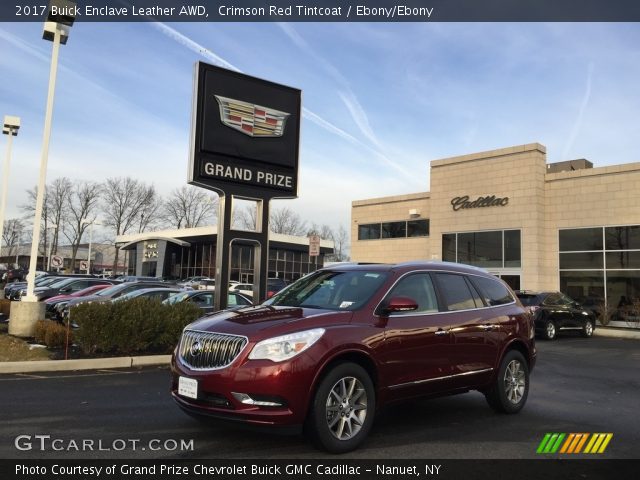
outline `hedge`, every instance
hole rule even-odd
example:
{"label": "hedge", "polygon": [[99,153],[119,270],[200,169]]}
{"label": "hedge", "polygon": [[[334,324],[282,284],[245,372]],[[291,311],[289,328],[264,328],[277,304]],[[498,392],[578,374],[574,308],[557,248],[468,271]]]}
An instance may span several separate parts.
{"label": "hedge", "polygon": [[176,345],[185,326],[202,316],[202,310],[191,302],[183,302],[172,305],[166,305],[154,300],[141,298],[126,301],[80,304],[72,309],[70,319],[80,327],[74,332],[74,341],[85,354],[103,353],[107,354],[130,355],[142,353],[170,353]]}

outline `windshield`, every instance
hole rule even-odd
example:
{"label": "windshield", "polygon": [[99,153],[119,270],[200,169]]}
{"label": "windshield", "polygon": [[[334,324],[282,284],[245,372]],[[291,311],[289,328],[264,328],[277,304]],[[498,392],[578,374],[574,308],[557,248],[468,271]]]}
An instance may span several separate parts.
{"label": "windshield", "polygon": [[166,299],[163,303],[171,305],[181,302],[186,299],[190,295],[188,291],[183,293],[179,293],[172,296]]}
{"label": "windshield", "polygon": [[52,283],[48,285],[47,286],[51,288],[61,288],[77,279],[74,278],[65,278],[58,281]]}
{"label": "windshield", "polygon": [[344,272],[326,271],[320,271],[299,280],[264,303],[268,305],[299,307],[353,311],[364,305],[385,281],[387,274],[383,272],[353,271]]}
{"label": "windshield", "polygon": [[111,287],[106,288],[96,293],[97,296],[104,296],[108,297],[115,293],[116,293],[123,289],[128,287],[128,285],[119,284]]}

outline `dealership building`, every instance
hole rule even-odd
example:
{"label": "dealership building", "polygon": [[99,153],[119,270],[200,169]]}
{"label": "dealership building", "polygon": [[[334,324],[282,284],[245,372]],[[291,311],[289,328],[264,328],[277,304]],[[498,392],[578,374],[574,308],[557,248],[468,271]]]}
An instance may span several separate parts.
{"label": "dealership building", "polygon": [[[217,227],[213,226],[167,230],[116,236],[116,244],[125,255],[128,275],[147,276],[179,279],[194,276],[204,276],[215,279],[216,261]],[[319,256],[309,256],[309,238],[297,236],[269,233],[269,242],[268,277],[273,278],[281,278],[287,281],[293,281],[324,266],[325,255],[333,253],[333,241],[321,240]],[[232,244],[230,279],[244,283],[253,283],[254,249],[251,243],[238,240]]]}
{"label": "dealership building", "polygon": [[[399,262],[420,259],[441,260],[469,264],[484,268],[502,278],[515,289],[540,290],[559,290],[595,309],[605,300],[608,309],[630,308],[631,303],[640,299],[640,162],[595,168],[585,159],[547,164],[545,146],[535,143],[431,161],[430,173],[431,191],[354,201],[352,205],[352,237],[351,256],[354,261]],[[637,326],[638,316],[609,315],[617,326]]]}

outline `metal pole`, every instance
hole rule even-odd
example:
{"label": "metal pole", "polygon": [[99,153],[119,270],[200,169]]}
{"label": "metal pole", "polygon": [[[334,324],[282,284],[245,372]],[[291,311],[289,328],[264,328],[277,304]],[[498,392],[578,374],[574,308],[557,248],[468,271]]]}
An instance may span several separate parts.
{"label": "metal pole", "polygon": [[47,259],[47,264],[46,268],[48,273],[51,269],[51,257],[53,253],[53,249],[54,239],[55,234],[53,232],[50,244],[48,260]]}
{"label": "metal pole", "polygon": [[27,278],[27,295],[23,297],[23,301],[37,302],[37,298],[34,294],[35,273],[37,268],[37,256],[40,237],[40,226],[43,207],[46,184],[46,178],[52,116],[56,78],[59,48],[61,39],[61,33],[59,25],[56,26],[53,42],[48,94],[46,108],[42,150],[40,168],[40,174],[37,192],[36,205],[30,259],[29,270]]}
{"label": "metal pole", "polygon": [[13,131],[12,127],[9,127],[7,147],[3,170],[2,193],[2,197],[0,205],[0,251],[2,246],[2,238],[4,230],[4,221],[7,197],[9,173],[10,161],[12,145],[13,135]]}
{"label": "metal pole", "polygon": [[92,239],[93,223],[91,223],[90,226],[88,255],[87,268],[87,274],[91,274],[91,259]]}

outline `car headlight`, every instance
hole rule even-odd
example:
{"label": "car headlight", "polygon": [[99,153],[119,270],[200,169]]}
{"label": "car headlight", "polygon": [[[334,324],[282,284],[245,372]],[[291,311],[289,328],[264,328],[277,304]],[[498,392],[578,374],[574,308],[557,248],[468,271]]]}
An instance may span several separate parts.
{"label": "car headlight", "polygon": [[265,359],[277,362],[290,359],[306,350],[314,344],[326,332],[322,327],[310,330],[304,331],[272,338],[261,341],[254,346],[249,356],[249,359]]}

